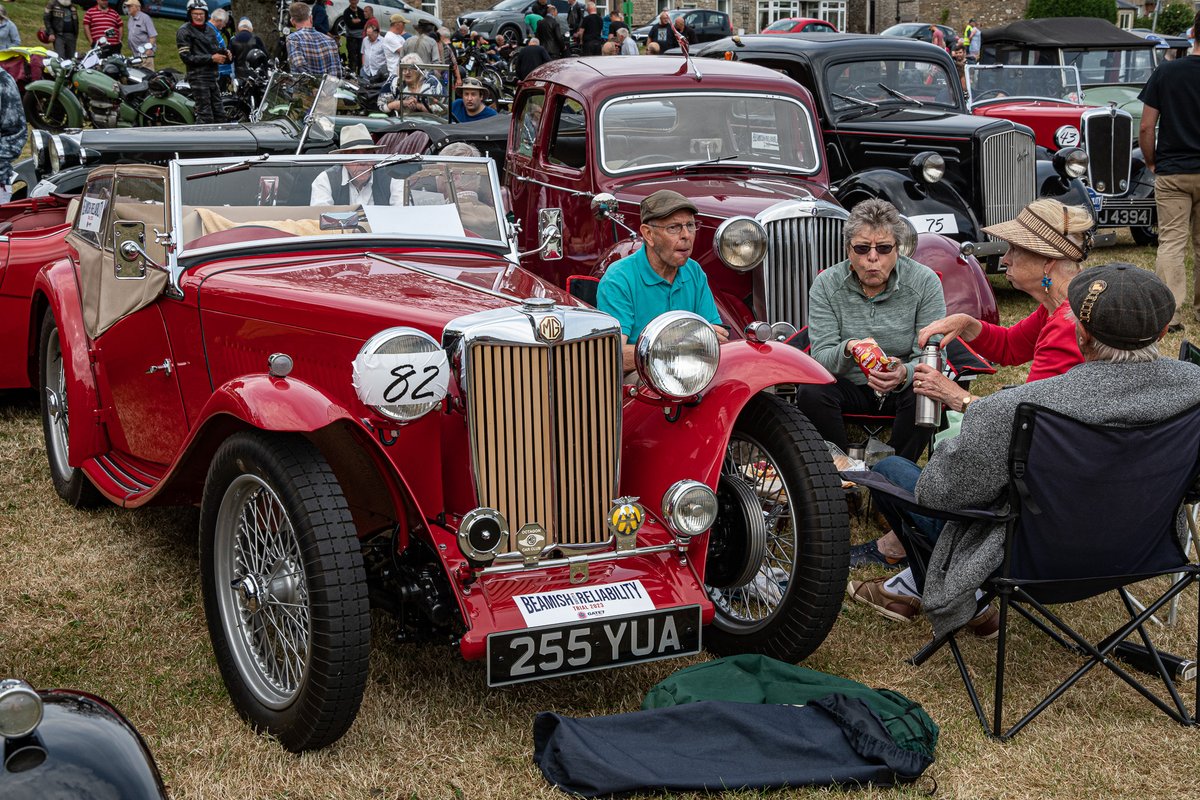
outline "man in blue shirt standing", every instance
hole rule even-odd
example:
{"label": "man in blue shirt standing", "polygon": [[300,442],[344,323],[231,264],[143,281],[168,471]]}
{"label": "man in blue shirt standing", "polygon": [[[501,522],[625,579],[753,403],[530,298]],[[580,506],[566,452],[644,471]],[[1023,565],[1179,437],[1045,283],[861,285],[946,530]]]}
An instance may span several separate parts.
{"label": "man in blue shirt standing", "polygon": [[483,99],[485,88],[481,81],[476,78],[466,78],[462,83],[460,90],[461,97],[453,101],[451,108],[451,114],[455,122],[462,123],[474,122],[496,116],[497,112],[494,108],[485,105]]}
{"label": "man in blue shirt standing", "polygon": [[624,371],[635,370],[634,345],[643,328],[656,317],[668,311],[680,310],[694,312],[712,324],[720,342],[728,342],[728,332],[723,325],[705,274],[699,264],[690,257],[695,240],[697,210],[695,205],[681,194],[670,190],[659,190],[645,198],[640,205],[642,248],[635,253],[613,263],[599,282],[597,293],[597,308],[617,318],[622,328]]}

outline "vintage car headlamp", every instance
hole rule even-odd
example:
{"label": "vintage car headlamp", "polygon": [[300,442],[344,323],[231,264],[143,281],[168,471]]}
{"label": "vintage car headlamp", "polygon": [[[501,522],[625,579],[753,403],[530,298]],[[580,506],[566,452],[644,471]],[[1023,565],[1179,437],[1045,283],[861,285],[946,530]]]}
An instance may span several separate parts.
{"label": "vintage car headlamp", "polygon": [[767,234],[762,225],[752,218],[743,216],[735,216],[726,220],[717,228],[713,242],[715,252],[724,264],[735,271],[744,272],[754,269],[763,261],[767,252]]}
{"label": "vintage car headlamp", "polygon": [[1068,179],[1074,179],[1081,178],[1087,174],[1089,162],[1088,154],[1082,148],[1073,147],[1060,150],[1053,155],[1053,165],[1057,173],[1062,177]]}
{"label": "vintage car headlamp", "polygon": [[42,719],[43,709],[41,697],[24,681],[13,679],[0,680],[0,738],[19,738],[27,735],[37,728]]}
{"label": "vintage car headlamp", "polygon": [[709,530],[716,520],[718,505],[715,493],[706,485],[697,481],[684,479],[675,483],[664,493],[662,504],[663,519],[677,538],[686,541]]}
{"label": "vintage car headlamp", "polygon": [[449,379],[449,366],[445,352],[436,340],[423,331],[408,327],[396,327],[379,332],[363,345],[353,363],[352,381],[359,399],[382,416],[403,423],[415,421],[438,407],[447,394]]}
{"label": "vintage car headlamp", "polygon": [[938,183],[945,175],[946,166],[944,158],[938,153],[931,151],[927,151],[916,154],[910,162],[910,172],[916,180],[926,184]]}
{"label": "vintage car headlamp", "polygon": [[1073,125],[1068,124],[1058,127],[1054,134],[1054,142],[1058,148],[1077,147],[1080,140],[1080,131]]}
{"label": "vintage car headlamp", "polygon": [[904,234],[899,238],[898,245],[898,249],[901,255],[911,258],[917,248],[918,238],[918,234],[915,227],[908,218],[904,216],[899,216],[905,228]]}
{"label": "vintage car headlamp", "polygon": [[457,540],[460,550],[472,565],[480,566],[490,563],[509,538],[508,522],[500,511],[482,506],[469,512],[462,518],[458,529]]}
{"label": "vintage car headlamp", "polygon": [[658,316],[643,329],[636,344],[636,367],[641,378],[664,397],[674,400],[682,400],[695,396],[705,389],[714,377],[719,361],[719,344],[715,332],[709,323],[696,314],[684,311],[671,311]]}

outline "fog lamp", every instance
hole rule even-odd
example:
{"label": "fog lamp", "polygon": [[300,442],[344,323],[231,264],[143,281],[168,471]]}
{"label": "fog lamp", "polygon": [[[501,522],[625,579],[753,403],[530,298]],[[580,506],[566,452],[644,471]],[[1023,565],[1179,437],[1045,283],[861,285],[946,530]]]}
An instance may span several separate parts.
{"label": "fog lamp", "polygon": [[685,479],[677,482],[670,487],[663,496],[662,507],[663,517],[678,542],[685,545],[692,537],[702,534],[710,529],[715,522],[718,506],[716,495],[708,486],[697,481]]}
{"label": "fog lamp", "polygon": [[498,510],[482,507],[473,510],[463,517],[458,529],[457,540],[460,550],[472,566],[485,566],[493,561],[497,553],[508,540],[509,531],[506,519]]}
{"label": "fog lamp", "polygon": [[13,679],[0,680],[0,737],[9,738],[19,738],[27,735],[36,729],[42,718],[43,711],[41,697],[24,681]]}

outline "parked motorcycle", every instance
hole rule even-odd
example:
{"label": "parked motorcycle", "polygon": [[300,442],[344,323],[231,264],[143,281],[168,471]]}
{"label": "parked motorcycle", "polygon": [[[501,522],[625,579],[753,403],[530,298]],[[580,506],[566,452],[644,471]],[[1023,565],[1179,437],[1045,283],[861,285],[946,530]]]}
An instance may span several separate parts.
{"label": "parked motorcycle", "polygon": [[516,84],[515,75],[506,61],[486,50],[467,42],[458,58],[463,77],[474,77],[481,81],[496,104],[502,110],[510,107]]}
{"label": "parked motorcycle", "polygon": [[47,78],[29,83],[25,88],[23,104],[27,119],[34,127],[55,132],[68,128],[82,128],[86,122],[97,128],[133,127],[143,125],[182,125],[195,123],[194,103],[176,91],[173,79],[163,72],[151,73],[140,69],[141,58],[125,58],[114,53],[106,37],[101,37],[94,48],[81,58],[46,62],[42,70]]}

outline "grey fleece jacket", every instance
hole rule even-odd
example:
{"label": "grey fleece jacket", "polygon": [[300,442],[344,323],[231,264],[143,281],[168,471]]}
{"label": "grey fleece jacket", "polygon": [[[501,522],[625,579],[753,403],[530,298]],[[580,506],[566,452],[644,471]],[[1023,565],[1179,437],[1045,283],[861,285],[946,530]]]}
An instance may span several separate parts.
{"label": "grey fleece jacket", "polygon": [[918,355],[917,333],[922,327],[945,316],[946,308],[940,279],[932,269],[901,255],[884,291],[872,298],[865,295],[847,260],[830,267],[819,274],[811,286],[808,323],[812,357],[833,374],[860,385],[866,385],[866,377],[853,360],[845,355],[845,345],[851,339],[874,338],[886,354],[905,361],[907,373],[903,386],[911,383]]}
{"label": "grey fleece jacket", "polygon": [[[1147,363],[1117,364],[1106,362],[1085,362],[1060,375],[1001,391],[972,403],[963,420],[960,434],[937,447],[914,488],[919,504],[943,510],[1007,507],[1009,437],[1019,403],[1034,403],[1087,423],[1115,425],[1141,425],[1163,420],[1200,403],[1200,366],[1171,359],[1161,359]],[[952,632],[967,622],[976,612],[975,590],[1002,564],[1004,527],[979,523],[968,525],[948,521],[933,549],[923,595],[923,607],[937,636]],[[1178,523],[1182,534],[1182,515]]]}

